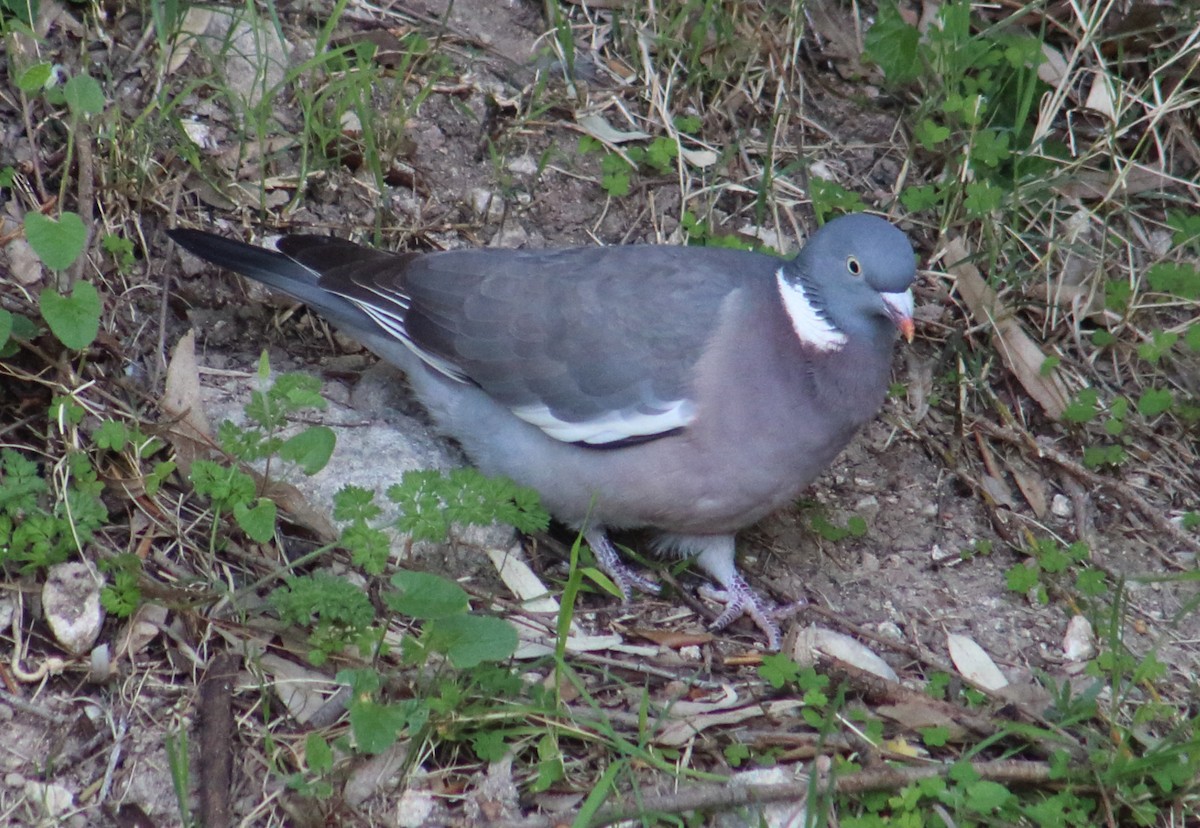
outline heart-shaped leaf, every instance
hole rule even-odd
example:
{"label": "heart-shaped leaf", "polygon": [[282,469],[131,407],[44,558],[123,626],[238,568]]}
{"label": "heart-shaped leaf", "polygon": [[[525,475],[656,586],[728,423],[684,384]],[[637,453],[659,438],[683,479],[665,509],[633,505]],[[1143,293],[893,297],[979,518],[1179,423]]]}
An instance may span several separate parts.
{"label": "heart-shaped leaf", "polygon": [[76,213],[66,212],[57,221],[32,210],[25,215],[24,226],[26,237],[30,245],[46,267],[58,271],[66,269],[76,260],[83,250],[87,234],[83,221]]}
{"label": "heart-shaped leaf", "polygon": [[392,583],[400,592],[386,594],[385,599],[389,607],[397,612],[419,619],[437,619],[464,613],[468,610],[469,602],[467,593],[451,580],[429,573],[401,570],[392,575]]}
{"label": "heart-shaped leaf", "polygon": [[68,79],[64,89],[65,97],[72,112],[84,114],[98,114],[102,112],[106,103],[102,89],[98,81],[89,75],[78,75]]}
{"label": "heart-shaped leaf", "polygon": [[261,543],[266,543],[274,536],[275,522],[277,510],[274,502],[266,498],[259,498],[256,505],[251,506],[241,503],[235,503],[233,511],[236,522],[251,539]]}
{"label": "heart-shaped leaf", "polygon": [[331,456],[336,443],[336,436],[332,429],[324,426],[313,426],[286,440],[280,448],[280,456],[299,465],[304,472],[309,475],[315,474],[325,467]]}
{"label": "heart-shaped leaf", "polygon": [[94,286],[86,282],[78,282],[71,295],[66,297],[49,288],[42,290],[39,299],[39,305],[43,317],[53,333],[65,346],[74,350],[81,350],[89,346],[98,334],[101,306],[98,292]]}

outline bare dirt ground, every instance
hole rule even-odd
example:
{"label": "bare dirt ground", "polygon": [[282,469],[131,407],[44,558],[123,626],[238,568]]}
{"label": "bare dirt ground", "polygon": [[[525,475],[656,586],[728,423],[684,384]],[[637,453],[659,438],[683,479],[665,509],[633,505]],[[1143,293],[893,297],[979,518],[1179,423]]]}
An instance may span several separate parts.
{"label": "bare dirt ground", "polygon": [[[1198,501],[1135,471],[1119,490],[1008,433],[952,399],[929,403],[933,380],[951,370],[969,324],[940,258],[944,241],[932,227],[903,222],[921,256],[917,341],[897,351],[893,378],[905,387],[812,489],[802,507],[772,517],[741,537],[741,563],[750,580],[784,601],[805,597],[812,603],[792,621],[793,632],[814,624],[856,636],[904,678],[952,666],[946,635],[958,633],[978,643],[1024,699],[1036,697],[1035,674],[1077,681],[1083,664],[1064,655],[1063,638],[1080,605],[1059,592],[1044,603],[1006,588],[1006,571],[1025,558],[1012,548],[1033,535],[1088,541],[1092,565],[1124,581],[1128,604],[1120,634],[1134,653],[1153,651],[1183,681],[1195,681],[1200,624],[1194,611],[1178,617],[1196,594],[1194,586],[1157,577],[1194,565],[1195,550],[1154,524],[1138,503],[1171,518]],[[408,153],[394,163],[397,183],[381,194],[363,171],[345,168],[314,176],[279,230],[368,234],[382,210],[408,243],[421,248],[486,245],[531,247],[677,241],[681,202],[702,190],[666,176],[641,178],[628,198],[608,198],[600,186],[599,161],[578,151],[579,126],[561,109],[529,114],[521,92],[532,79],[531,60],[547,29],[538,8],[530,3],[459,0],[447,8],[432,0],[405,4],[406,24],[441,42],[451,68],[403,124]],[[221,637],[195,629],[195,615],[163,612],[139,632],[145,637],[104,685],[89,685],[78,661],[62,676],[11,686],[0,704],[5,736],[0,757],[0,820],[8,824],[179,825],[167,746],[196,729],[199,681]],[[327,489],[349,480],[385,484],[400,466],[379,460],[381,433],[425,427],[420,412],[402,397],[358,385],[371,360],[300,313],[279,317],[282,304],[224,274],[181,258],[160,231],[178,223],[239,236],[254,210],[197,193],[201,181],[175,161],[162,172],[175,180],[175,198],[139,218],[151,250],[143,293],[123,300],[154,320],[163,308],[163,331],[120,343],[150,395],[158,394],[167,349],[193,329],[211,416],[218,420],[241,404],[260,351],[266,347],[273,368],[319,374],[337,407],[322,420],[343,427],[338,457],[312,501],[323,504]],[[904,165],[894,102],[870,86],[846,80],[819,59],[805,68],[809,82],[781,143],[800,148],[810,165],[823,165],[874,208],[889,198]],[[300,813],[258,750],[238,752],[229,802],[234,825],[321,824],[315,814]],[[588,595],[576,618],[592,633],[620,632],[630,643],[647,644],[635,631],[650,628],[702,633],[706,619],[673,600],[642,597],[623,609],[604,596]],[[761,648],[757,630],[742,621],[681,655],[665,646],[650,658],[612,654],[722,681],[752,682],[753,670],[728,660]],[[383,784],[360,808],[334,811],[327,825],[397,820],[399,824],[484,824],[456,806],[411,800],[413,789],[438,790],[428,781],[398,788]],[[1078,446],[1066,428],[1049,420],[1000,364],[991,370],[992,389],[1040,444],[1074,458]],[[418,548],[415,562],[483,590],[505,590],[478,547],[464,542],[447,549]],[[215,154],[233,143],[239,118],[200,92],[180,99],[181,116],[210,125]],[[745,200],[730,194],[709,216],[722,233],[746,225]],[[288,18],[281,55],[291,62],[312,48],[311,37]],[[814,518],[842,528],[856,516],[866,520],[866,534],[831,540],[812,528]],[[608,74],[596,73],[588,86],[591,101],[612,103],[624,92]],[[531,556],[549,584],[564,573],[560,561],[542,545]],[[415,461],[455,462],[433,439],[419,435]],[[254,697],[259,677],[244,670],[233,673],[234,699]],[[25,668],[54,649],[40,629]],[[101,636],[112,643],[139,630],[113,621]],[[273,715],[252,702],[234,710],[238,721]],[[198,51],[177,72],[208,70]],[[687,571],[677,581],[692,593],[700,577]],[[283,180],[296,171],[274,158],[274,174]],[[267,195],[282,202],[295,191],[283,186]],[[621,129],[619,108],[599,107]],[[356,18],[360,30],[370,29],[365,5]],[[72,807],[51,806],[55,797],[71,797]],[[99,806],[94,792],[102,784],[108,798]],[[195,741],[179,748],[195,757]]]}

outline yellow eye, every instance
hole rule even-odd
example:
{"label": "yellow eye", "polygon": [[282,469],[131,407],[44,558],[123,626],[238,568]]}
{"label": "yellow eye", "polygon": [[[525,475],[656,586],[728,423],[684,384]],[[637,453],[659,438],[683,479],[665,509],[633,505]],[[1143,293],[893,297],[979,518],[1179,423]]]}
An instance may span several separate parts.
{"label": "yellow eye", "polygon": [[856,257],[851,255],[847,259],[847,269],[850,274],[856,277],[860,276],[862,273],[862,267],[859,261]]}

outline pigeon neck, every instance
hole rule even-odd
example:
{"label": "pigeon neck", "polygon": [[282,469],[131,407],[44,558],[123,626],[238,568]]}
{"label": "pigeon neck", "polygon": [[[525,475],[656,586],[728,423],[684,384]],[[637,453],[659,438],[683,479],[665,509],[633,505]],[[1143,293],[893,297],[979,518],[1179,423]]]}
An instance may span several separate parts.
{"label": "pigeon neck", "polygon": [[776,272],[777,290],[794,333],[803,347],[823,353],[838,352],[847,344],[847,336],[831,320],[817,290],[808,281],[801,270],[794,278],[787,278],[782,265]]}

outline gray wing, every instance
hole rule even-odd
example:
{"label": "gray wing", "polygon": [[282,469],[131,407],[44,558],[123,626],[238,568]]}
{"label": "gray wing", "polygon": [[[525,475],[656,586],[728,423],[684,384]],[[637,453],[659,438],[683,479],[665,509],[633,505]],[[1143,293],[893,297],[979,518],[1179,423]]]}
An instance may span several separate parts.
{"label": "gray wing", "polygon": [[781,262],[767,256],[719,249],[643,246],[537,251],[487,249],[382,258],[372,251],[368,261],[347,262],[344,251],[327,250],[323,262],[283,246],[284,252],[321,273],[320,287],[354,302],[390,334],[403,340],[433,368],[456,379],[473,382],[520,417],[558,440],[595,445],[615,445],[662,436],[687,426],[696,415],[692,384],[695,366],[716,328],[722,301],[738,288],[772,276]]}

